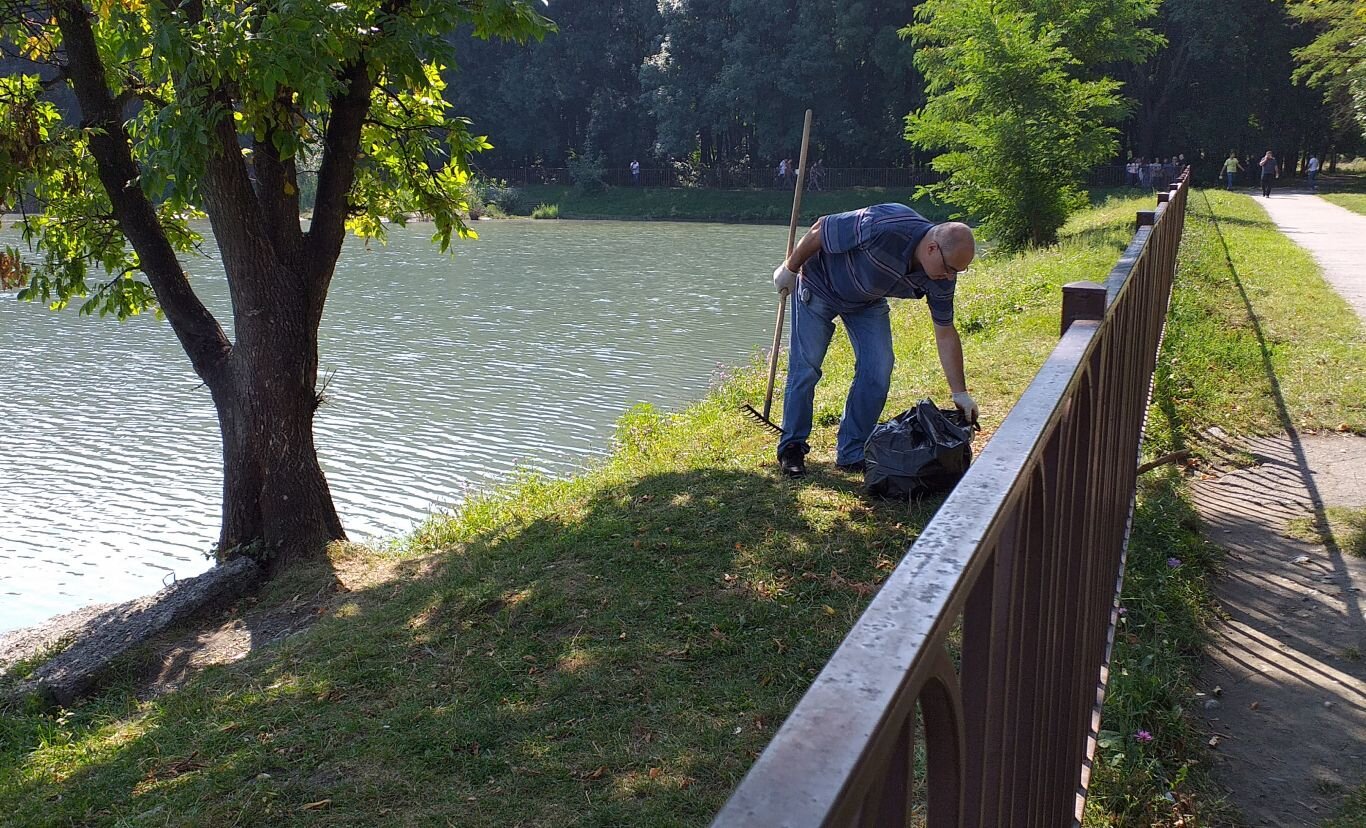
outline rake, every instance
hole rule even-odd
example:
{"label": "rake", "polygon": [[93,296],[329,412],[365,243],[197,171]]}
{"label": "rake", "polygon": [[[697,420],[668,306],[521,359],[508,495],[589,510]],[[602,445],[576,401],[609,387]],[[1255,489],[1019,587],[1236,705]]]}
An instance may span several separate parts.
{"label": "rake", "polygon": [[[782,428],[770,419],[781,340],[789,291],[780,291],[775,329],[768,367],[767,389],[762,413],[749,404],[744,404],[743,411],[758,423],[778,435],[782,435]],[[812,114],[809,108],[805,115],[795,190],[784,262],[793,250],[801,202],[807,170],[807,161]]]}

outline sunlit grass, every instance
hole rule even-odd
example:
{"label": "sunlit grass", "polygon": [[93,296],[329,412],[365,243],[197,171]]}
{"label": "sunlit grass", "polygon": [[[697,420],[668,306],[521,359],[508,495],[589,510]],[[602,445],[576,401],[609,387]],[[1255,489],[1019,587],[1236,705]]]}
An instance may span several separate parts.
{"label": "sunlit grass", "polygon": [[1366,216],[1366,194],[1360,193],[1328,193],[1320,195],[1325,200]]}

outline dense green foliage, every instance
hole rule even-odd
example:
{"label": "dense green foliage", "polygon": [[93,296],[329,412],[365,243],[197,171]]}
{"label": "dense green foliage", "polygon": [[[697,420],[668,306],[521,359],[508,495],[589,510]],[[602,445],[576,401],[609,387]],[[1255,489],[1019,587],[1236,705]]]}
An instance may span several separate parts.
{"label": "dense green foliage", "polygon": [[1312,42],[1294,51],[1298,66],[1294,76],[1323,91],[1324,101],[1330,106],[1335,127],[1340,131],[1360,136],[1366,129],[1366,0],[1298,0],[1287,7],[1293,16],[1312,25],[1318,34]]}
{"label": "dense green foliage", "polygon": [[[912,7],[882,1],[850,3],[810,0],[758,4],[752,0],[613,0],[605,3],[559,0],[545,12],[560,25],[560,34],[524,51],[489,42],[466,51],[460,65],[461,107],[496,146],[481,161],[486,167],[563,166],[570,150],[598,147],[610,168],[622,171],[633,158],[648,166],[750,167],[772,171],[779,159],[796,153],[803,109],[815,109],[814,152],[830,166],[888,166],[927,162],[930,156],[899,141],[902,115],[923,106],[925,80],[913,63],[914,50],[895,33],[911,22]],[[1035,3],[1002,7],[1031,9],[1067,35],[1061,44],[1086,67],[1104,67],[1134,106],[1120,127],[1118,156],[1185,156],[1212,167],[1233,148],[1246,155],[1273,147],[1283,158],[1356,151],[1361,130],[1342,130],[1318,92],[1294,85],[1292,51],[1309,43],[1313,32],[1286,13],[1286,5],[1255,0],[1165,0],[1159,4]],[[1149,24],[1168,44],[1133,63],[1151,40],[1133,31],[1130,14],[1146,5],[1158,9]]]}
{"label": "dense green foliage", "polygon": [[899,118],[918,101],[920,84],[908,51],[895,35],[909,13],[903,4],[880,0],[846,3],[835,0],[675,0],[661,4],[653,0],[562,0],[547,9],[561,34],[523,51],[494,43],[474,45],[461,61],[459,79],[470,103],[461,107],[496,144],[486,166],[563,165],[570,151],[596,147],[612,167],[622,169],[630,162],[718,167],[756,165],[770,170],[780,158],[798,153],[803,110],[813,108],[818,128],[813,136],[813,156],[832,166],[887,166],[904,163],[906,152],[898,137]]}
{"label": "dense green foliage", "polygon": [[916,44],[916,64],[928,80],[929,102],[907,118],[907,138],[924,148],[943,151],[932,164],[949,178],[930,188],[965,208],[989,238],[1009,249],[1053,243],[1069,214],[1086,204],[1081,186],[1085,172],[1113,155],[1118,146],[1113,125],[1124,114],[1117,81],[1093,75],[1099,64],[1141,58],[1157,41],[1138,25],[1153,13],[1153,6],[1144,0],[1064,5],[994,0],[929,0],[917,8],[917,23],[902,32]]}

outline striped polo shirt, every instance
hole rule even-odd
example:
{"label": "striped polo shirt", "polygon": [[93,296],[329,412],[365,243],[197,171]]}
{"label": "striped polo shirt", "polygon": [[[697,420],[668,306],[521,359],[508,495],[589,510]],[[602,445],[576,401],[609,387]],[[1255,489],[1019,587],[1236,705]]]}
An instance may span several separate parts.
{"label": "striped polo shirt", "polygon": [[824,217],[821,227],[822,249],[803,264],[802,285],[810,289],[839,313],[857,312],[888,298],[926,299],[934,322],[943,326],[953,323],[956,279],[934,280],[922,270],[911,270],[913,251],[924,236],[935,225],[905,204],[888,203]]}

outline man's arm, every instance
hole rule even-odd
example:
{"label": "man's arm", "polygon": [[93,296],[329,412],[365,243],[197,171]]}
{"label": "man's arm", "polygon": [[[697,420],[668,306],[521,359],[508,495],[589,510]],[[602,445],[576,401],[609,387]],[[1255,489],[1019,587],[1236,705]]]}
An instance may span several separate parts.
{"label": "man's arm", "polygon": [[934,328],[935,338],[940,362],[951,391],[956,393],[966,391],[966,384],[961,340],[954,324],[942,325],[935,323]]}
{"label": "man's arm", "polygon": [[824,217],[818,217],[811,227],[795,245],[791,254],[784,262],[784,266],[796,273],[807,260],[821,250],[822,244],[821,228]]}
{"label": "man's arm", "polygon": [[976,403],[966,389],[961,340],[954,324],[943,325],[936,323],[934,328],[939,358],[951,391],[954,404],[961,412],[967,422],[976,425],[979,415],[979,409]]}

